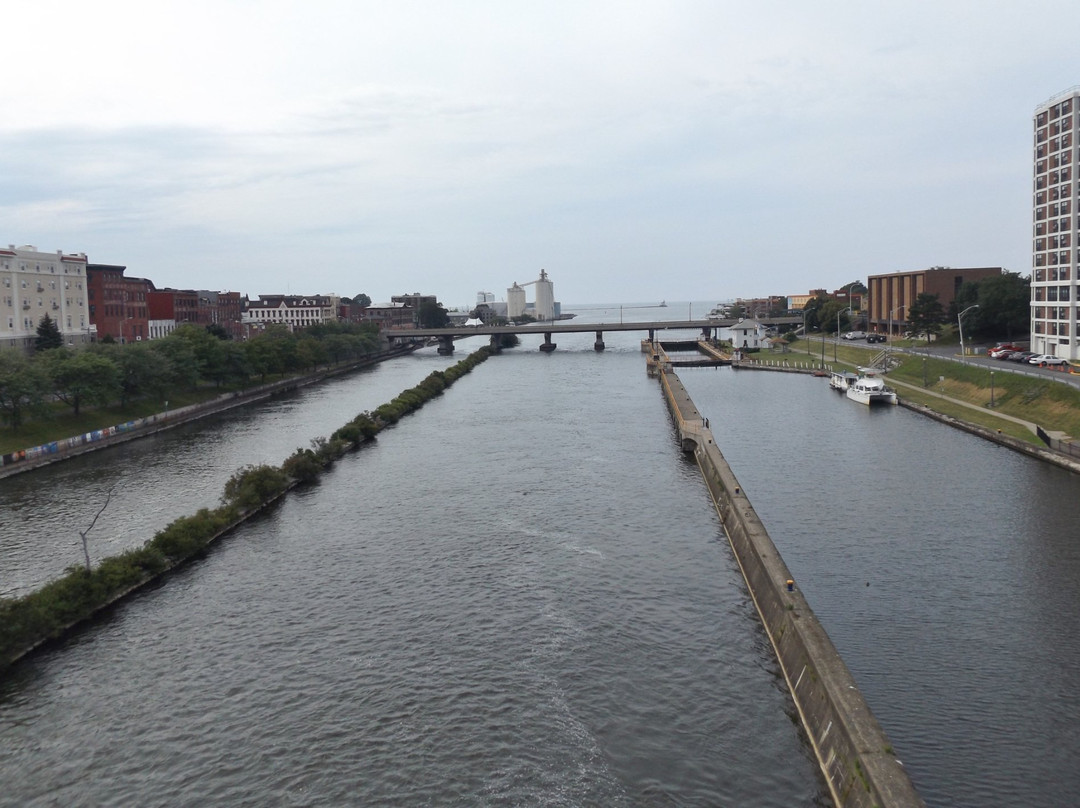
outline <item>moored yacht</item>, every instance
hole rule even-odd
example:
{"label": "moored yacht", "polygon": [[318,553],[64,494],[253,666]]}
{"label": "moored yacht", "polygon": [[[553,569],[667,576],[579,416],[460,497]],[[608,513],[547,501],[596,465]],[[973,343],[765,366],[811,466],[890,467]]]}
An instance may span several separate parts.
{"label": "moored yacht", "polygon": [[871,406],[882,404],[897,405],[897,393],[887,386],[877,370],[868,368],[860,368],[860,376],[846,388],[846,396],[851,399]]}

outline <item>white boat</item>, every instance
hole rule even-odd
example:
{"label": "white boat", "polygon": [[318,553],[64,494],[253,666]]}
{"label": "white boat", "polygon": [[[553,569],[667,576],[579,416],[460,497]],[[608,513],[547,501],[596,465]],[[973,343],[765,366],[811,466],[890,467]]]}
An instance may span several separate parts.
{"label": "white boat", "polygon": [[870,406],[882,404],[897,405],[897,394],[891,388],[887,387],[884,381],[875,370],[860,368],[861,374],[846,390],[846,396],[851,399]]}
{"label": "white boat", "polygon": [[731,308],[729,305],[719,304],[717,306],[713,307],[707,315],[709,319],[726,319],[730,318]]}
{"label": "white boat", "polygon": [[849,371],[837,371],[833,370],[831,374],[829,383],[831,388],[840,392],[845,392],[859,379],[858,375]]}

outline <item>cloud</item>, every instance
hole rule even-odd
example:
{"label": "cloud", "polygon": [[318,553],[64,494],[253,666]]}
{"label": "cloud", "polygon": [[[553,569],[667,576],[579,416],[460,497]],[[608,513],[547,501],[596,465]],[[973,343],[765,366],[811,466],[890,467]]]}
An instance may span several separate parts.
{"label": "cloud", "polygon": [[12,38],[8,59],[36,67],[0,88],[7,115],[0,123],[0,208],[10,241],[78,252],[175,285],[222,283],[257,295],[310,282],[313,291],[364,290],[379,299],[406,287],[467,301],[476,288],[500,289],[544,266],[560,281],[560,298],[586,300],[619,287],[634,299],[776,294],[841,283],[872,273],[936,264],[1000,264],[1023,270],[1029,260],[1030,113],[1036,103],[1080,76],[1071,34],[1080,16],[1070,3],[916,2],[869,5],[831,0],[809,6],[777,2],[559,2],[526,7],[496,3],[205,2],[148,4],[107,0],[90,8],[45,1],[13,10],[12,30],[50,30],[51,41],[74,44],[43,60],[31,37]]}

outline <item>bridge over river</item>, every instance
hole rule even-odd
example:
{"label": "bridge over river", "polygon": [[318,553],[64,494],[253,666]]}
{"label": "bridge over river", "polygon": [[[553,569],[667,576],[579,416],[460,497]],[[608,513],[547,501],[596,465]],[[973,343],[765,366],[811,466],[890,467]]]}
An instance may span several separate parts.
{"label": "bridge over river", "polygon": [[[653,341],[658,330],[699,330],[704,337],[712,336],[715,330],[732,326],[741,321],[734,319],[709,319],[698,320],[629,322],[625,323],[583,323],[568,321],[540,322],[522,326],[494,325],[467,326],[459,325],[442,328],[383,330],[383,334],[392,343],[404,340],[435,339],[439,341],[439,354],[452,355],[454,350],[454,340],[479,335],[489,335],[494,346],[501,335],[510,334],[521,336],[531,333],[542,335],[544,340],[539,349],[545,352],[553,352],[557,346],[552,340],[553,335],[560,333],[580,333],[595,332],[594,348],[598,351],[605,350],[603,335],[605,331],[647,331],[649,341]],[[803,319],[795,317],[782,317],[757,320],[767,326],[801,323]]]}

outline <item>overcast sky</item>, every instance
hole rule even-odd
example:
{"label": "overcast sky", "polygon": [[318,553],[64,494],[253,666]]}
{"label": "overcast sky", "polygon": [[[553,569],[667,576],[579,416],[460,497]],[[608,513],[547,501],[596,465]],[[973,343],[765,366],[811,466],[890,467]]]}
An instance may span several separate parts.
{"label": "overcast sky", "polygon": [[378,302],[402,292],[434,293],[447,305],[471,304],[480,289],[505,299],[506,287],[548,271],[563,304],[725,299],[831,288],[873,274],[935,266],[1001,266],[1028,274],[1030,265],[1031,118],[1035,105],[1080,82],[1080,2],[1038,0],[743,2],[681,0],[408,2],[232,0],[35,2],[6,7],[0,101],[0,243],[86,253],[91,262],[121,264],[158,285],[262,293],[367,293]]}

